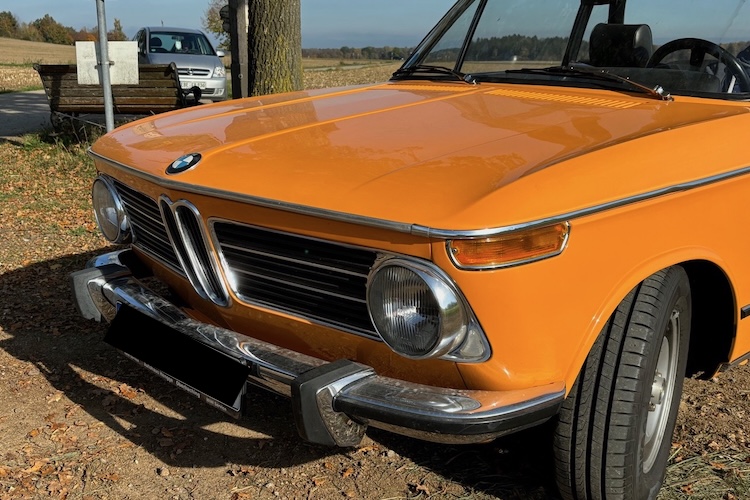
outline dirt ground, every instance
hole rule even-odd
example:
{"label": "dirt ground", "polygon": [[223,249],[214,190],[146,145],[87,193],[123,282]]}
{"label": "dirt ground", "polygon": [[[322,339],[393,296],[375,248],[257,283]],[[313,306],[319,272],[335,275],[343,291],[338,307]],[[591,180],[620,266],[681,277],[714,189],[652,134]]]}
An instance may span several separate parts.
{"label": "dirt ground", "polygon": [[[379,499],[429,498],[448,499],[557,499],[551,468],[550,426],[544,426],[482,446],[450,446],[427,443],[372,430],[357,449],[331,449],[304,444],[296,433],[288,400],[253,390],[248,397],[248,417],[235,421],[153,376],[102,342],[105,326],[82,320],[73,307],[67,274],[82,267],[89,258],[107,249],[92,222],[89,193],[93,171],[80,146],[59,145],[28,138],[18,142],[0,142],[0,500],[22,498],[87,499],[325,499],[348,498]],[[739,367],[712,381],[687,380],[669,468],[660,499],[750,499],[750,367]]]}

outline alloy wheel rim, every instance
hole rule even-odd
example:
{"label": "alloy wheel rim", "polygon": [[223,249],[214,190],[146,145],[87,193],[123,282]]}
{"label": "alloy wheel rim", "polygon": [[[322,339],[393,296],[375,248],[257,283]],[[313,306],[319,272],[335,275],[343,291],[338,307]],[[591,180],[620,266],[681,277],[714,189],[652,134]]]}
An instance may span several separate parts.
{"label": "alloy wheel rim", "polygon": [[680,330],[680,320],[679,311],[674,310],[670,316],[662,339],[655,371],[650,389],[650,395],[643,449],[644,453],[643,470],[648,473],[653,466],[661,448],[669,418],[673,394],[676,382],[676,375],[678,359],[678,350]]}

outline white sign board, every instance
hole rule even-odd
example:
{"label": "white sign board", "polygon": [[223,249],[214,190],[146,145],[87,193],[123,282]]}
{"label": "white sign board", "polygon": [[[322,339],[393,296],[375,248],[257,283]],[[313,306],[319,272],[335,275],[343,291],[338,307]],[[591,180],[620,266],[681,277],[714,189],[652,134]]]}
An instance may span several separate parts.
{"label": "white sign board", "polygon": [[[136,41],[108,42],[108,51],[110,62],[110,77],[112,85],[123,85],[128,84],[135,85],[139,84],[138,63],[138,50]],[[93,42],[79,41],[76,45],[77,72],[79,85],[101,85],[97,52],[97,43]]]}

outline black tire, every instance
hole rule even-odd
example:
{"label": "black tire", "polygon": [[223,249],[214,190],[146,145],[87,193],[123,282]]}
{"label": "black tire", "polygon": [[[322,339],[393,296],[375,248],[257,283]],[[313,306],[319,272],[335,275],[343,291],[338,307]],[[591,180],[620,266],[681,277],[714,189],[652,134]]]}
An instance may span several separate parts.
{"label": "black tire", "polygon": [[664,478],[683,384],[689,343],[691,312],[690,284],[683,267],[674,266],[652,275],[628,294],[604,326],[560,412],[554,438],[556,478],[561,495],[565,500],[650,500],[656,498]]}

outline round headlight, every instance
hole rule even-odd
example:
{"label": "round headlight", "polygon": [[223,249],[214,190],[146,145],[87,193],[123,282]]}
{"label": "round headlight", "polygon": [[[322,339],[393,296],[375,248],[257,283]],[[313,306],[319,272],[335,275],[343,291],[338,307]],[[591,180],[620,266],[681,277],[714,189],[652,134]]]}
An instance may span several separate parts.
{"label": "round headlight", "polygon": [[367,301],[371,319],[383,341],[397,353],[408,358],[419,359],[438,357],[448,353],[460,345],[465,338],[469,322],[467,312],[454,287],[436,270],[422,264],[401,259],[390,259],[374,270],[368,284]]}
{"label": "round headlight", "polygon": [[128,218],[118,194],[109,180],[103,177],[98,177],[94,182],[92,189],[92,201],[94,209],[96,221],[104,237],[111,242],[116,243],[128,243],[131,238],[131,233]]}

